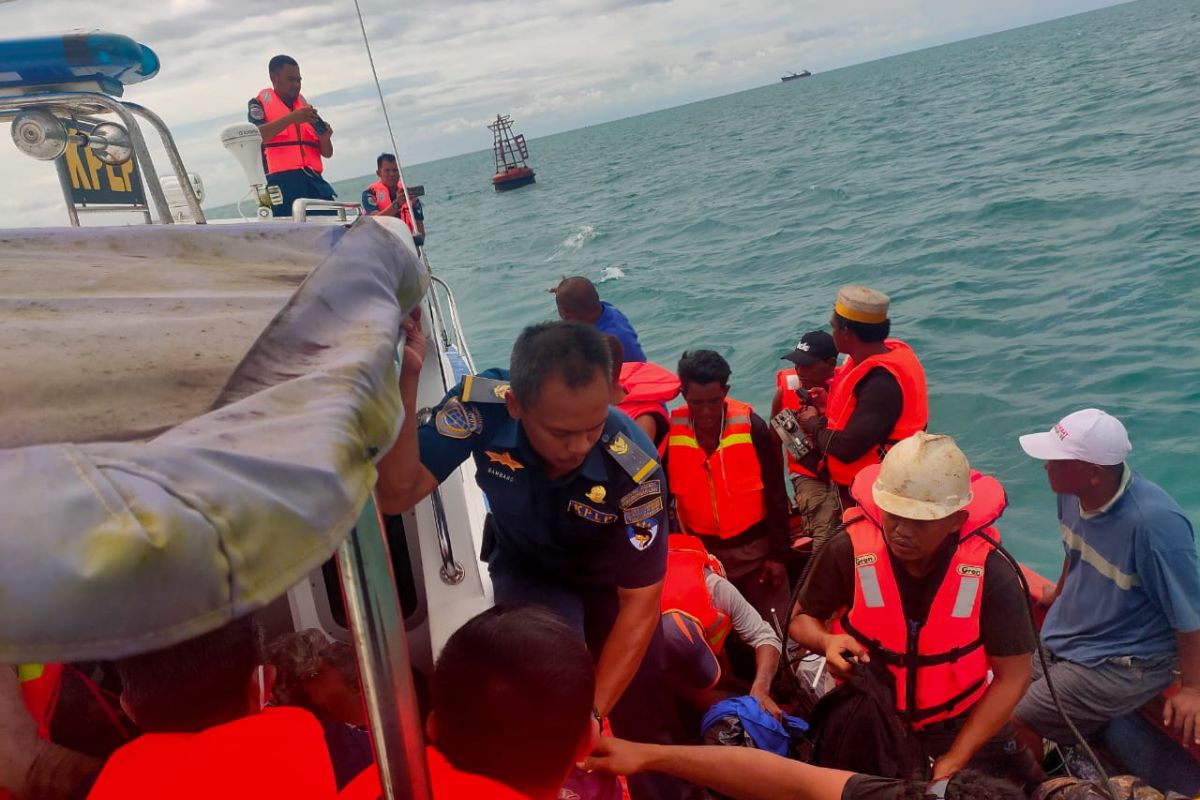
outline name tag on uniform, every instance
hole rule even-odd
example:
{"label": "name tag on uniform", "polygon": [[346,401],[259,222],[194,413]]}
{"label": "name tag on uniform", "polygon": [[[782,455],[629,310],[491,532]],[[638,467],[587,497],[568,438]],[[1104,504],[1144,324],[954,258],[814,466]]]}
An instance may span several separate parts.
{"label": "name tag on uniform", "polygon": [[617,517],[615,514],[602,511],[579,501],[573,500],[569,502],[569,510],[584,519],[597,524],[610,524],[616,521]]}

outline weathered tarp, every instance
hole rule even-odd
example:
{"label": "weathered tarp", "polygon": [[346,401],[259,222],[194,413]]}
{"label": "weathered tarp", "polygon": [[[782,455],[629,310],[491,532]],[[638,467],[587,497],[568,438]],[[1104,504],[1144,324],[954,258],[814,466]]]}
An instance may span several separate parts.
{"label": "weathered tarp", "polygon": [[348,230],[305,225],[183,226],[1,234],[0,249],[0,453],[0,663],[107,658],[160,647],[197,635],[279,596],[332,554],[361,511],[375,479],[373,461],[394,439],[401,413],[393,360],[400,322],[424,294],[429,278],[402,223],[386,218],[363,218]]}

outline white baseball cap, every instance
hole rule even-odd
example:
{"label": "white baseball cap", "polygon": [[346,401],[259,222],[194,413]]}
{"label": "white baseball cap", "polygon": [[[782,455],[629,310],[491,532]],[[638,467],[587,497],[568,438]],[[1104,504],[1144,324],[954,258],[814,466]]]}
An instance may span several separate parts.
{"label": "white baseball cap", "polygon": [[1076,460],[1097,465],[1115,465],[1123,463],[1132,449],[1125,427],[1118,419],[1099,409],[1089,408],[1069,414],[1047,432],[1019,436],[1021,447],[1031,457],[1042,460]]}

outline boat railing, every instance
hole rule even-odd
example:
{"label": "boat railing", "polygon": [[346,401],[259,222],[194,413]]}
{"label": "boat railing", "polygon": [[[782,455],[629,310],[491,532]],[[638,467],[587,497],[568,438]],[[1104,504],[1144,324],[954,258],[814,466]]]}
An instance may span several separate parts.
{"label": "boat railing", "polygon": [[436,531],[440,555],[442,563],[439,572],[439,576],[444,584],[451,586],[457,585],[464,580],[466,572],[462,565],[455,558],[444,502],[439,488],[432,493],[432,501]]}
{"label": "boat railing", "polygon": [[[448,284],[437,276],[431,276],[433,291],[430,304],[434,306],[443,346],[447,348],[453,347],[461,357],[467,370],[473,374],[476,370],[475,364],[469,349],[454,295]],[[446,319],[440,311],[444,302],[450,326],[446,327]]]}
{"label": "boat railing", "polygon": [[[144,137],[136,118],[142,117],[158,132],[183,196],[196,223],[204,224],[205,218],[172,135],[160,117],[138,104],[123,101],[99,92],[83,91],[48,91],[12,96],[0,96],[0,119],[12,119],[27,111],[40,110],[55,116],[65,114],[74,120],[107,113],[116,115],[128,134],[135,162],[139,168],[152,204],[161,224],[173,224],[174,218]],[[77,206],[73,198],[71,182],[65,162],[60,158],[56,160],[60,183],[66,203],[71,224],[78,227],[80,211],[92,212],[117,210],[143,212],[150,223],[149,208],[138,206]]]}
{"label": "boat railing", "polygon": [[364,509],[353,532],[339,547],[337,561],[367,709],[371,738],[379,772],[383,797],[389,800],[428,800],[432,794],[425,764],[423,740],[406,632],[400,608],[390,552],[375,506],[371,501]]}
{"label": "boat railing", "polygon": [[355,212],[355,218],[361,213],[361,205],[357,203],[333,201],[309,198],[300,198],[293,202],[292,216],[296,222],[305,222],[310,211],[335,211],[339,222],[348,222],[350,212]]}

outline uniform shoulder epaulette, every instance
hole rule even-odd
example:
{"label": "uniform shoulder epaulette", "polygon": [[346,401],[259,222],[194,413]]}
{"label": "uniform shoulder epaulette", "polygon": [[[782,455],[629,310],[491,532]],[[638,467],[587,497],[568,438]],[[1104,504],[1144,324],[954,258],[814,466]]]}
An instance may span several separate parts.
{"label": "uniform shoulder epaulette", "polygon": [[613,431],[606,430],[602,438],[602,443],[610,457],[632,478],[635,483],[640,484],[660,465],[657,460],[646,453],[623,432],[619,430]]}
{"label": "uniform shoulder epaulette", "polygon": [[462,384],[461,401],[480,404],[491,404],[504,403],[506,397],[510,390],[510,383],[505,380],[501,380],[474,375],[468,375],[463,378]]}

